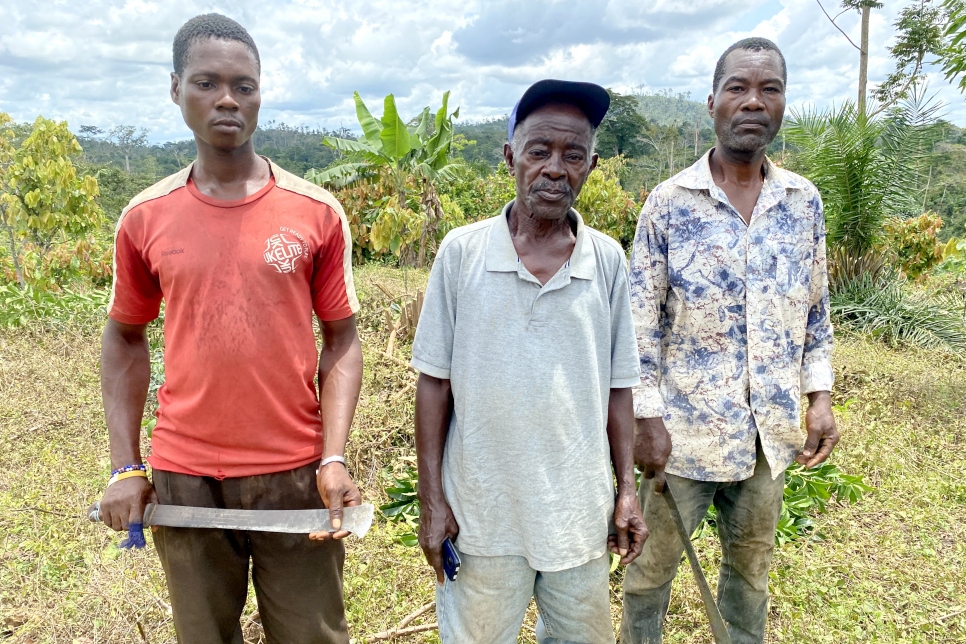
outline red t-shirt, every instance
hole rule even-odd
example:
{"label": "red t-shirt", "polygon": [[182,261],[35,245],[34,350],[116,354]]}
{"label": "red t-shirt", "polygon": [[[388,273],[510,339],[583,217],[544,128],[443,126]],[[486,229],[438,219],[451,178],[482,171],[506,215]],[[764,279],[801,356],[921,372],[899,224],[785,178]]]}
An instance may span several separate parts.
{"label": "red t-shirt", "polygon": [[201,194],[189,179],[190,167],[137,195],[122,215],[116,231],[114,284],[108,315],[125,324],[145,324],[158,317],[161,301],[165,300],[165,382],[158,392],[159,409],[149,461],[155,469],[221,478],[255,475],[297,468],[320,457],[323,448],[320,406],[314,382],[319,362],[312,317],[313,311],[322,320],[342,320],[358,311],[351,271],[351,242],[344,213],[332,194],[272,165],[273,178],[259,192],[239,201],[219,201]]}

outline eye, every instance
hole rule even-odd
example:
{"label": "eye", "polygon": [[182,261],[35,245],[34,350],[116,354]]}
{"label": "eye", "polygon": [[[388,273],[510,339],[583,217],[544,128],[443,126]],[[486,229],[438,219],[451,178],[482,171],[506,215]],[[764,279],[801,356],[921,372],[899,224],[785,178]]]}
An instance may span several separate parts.
{"label": "eye", "polygon": [[250,86],[245,85],[238,87],[239,91],[245,94],[249,94],[255,91],[255,88]]}
{"label": "eye", "polygon": [[569,162],[581,162],[584,160],[584,156],[578,153],[568,154],[566,158]]}
{"label": "eye", "polygon": [[199,81],[197,84],[200,88],[205,89],[209,89],[214,88],[214,84],[209,81]]}

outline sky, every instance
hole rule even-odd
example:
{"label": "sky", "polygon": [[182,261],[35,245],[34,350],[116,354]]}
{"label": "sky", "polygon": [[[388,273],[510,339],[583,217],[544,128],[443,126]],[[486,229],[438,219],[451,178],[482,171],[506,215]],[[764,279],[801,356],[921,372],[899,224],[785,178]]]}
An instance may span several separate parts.
{"label": "sky", "polygon": [[[67,120],[75,132],[83,124],[107,129],[120,124],[144,128],[151,143],[191,138],[177,107],[169,99],[172,39],[182,23],[196,14],[216,11],[237,20],[251,32],[262,59],[262,123],[273,121],[313,127],[358,129],[351,95],[357,90],[377,116],[385,94],[394,93],[402,116],[413,117],[427,104],[437,110],[443,91],[451,90],[450,106],[460,106],[460,123],[504,116],[528,86],[542,77],[592,81],[619,92],[671,90],[703,101],[709,93],[714,65],[720,53],[736,40],[752,35],[770,38],[780,46],[788,62],[788,109],[824,108],[856,97],[859,53],[827,20],[815,0],[423,0],[195,0],[161,1],[139,0],[3,0],[0,10],[0,108],[19,121],[32,121],[38,115]],[[896,15],[911,0],[886,0],[884,8],[871,13],[869,83],[883,80],[893,67],[886,48],[894,41]],[[938,69],[929,67],[930,88],[945,104],[946,119],[966,127],[966,98],[944,80]],[[856,43],[859,35],[859,14],[848,11],[837,22]],[[821,0],[832,15],[838,12],[836,0]]]}

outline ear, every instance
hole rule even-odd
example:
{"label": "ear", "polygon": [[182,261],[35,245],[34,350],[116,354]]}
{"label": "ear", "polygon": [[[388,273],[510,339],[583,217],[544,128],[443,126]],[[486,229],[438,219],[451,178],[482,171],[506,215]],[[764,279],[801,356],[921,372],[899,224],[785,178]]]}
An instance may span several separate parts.
{"label": "ear", "polygon": [[174,71],[170,75],[171,82],[170,87],[170,96],[172,101],[176,104],[180,105],[180,98],[181,86],[179,77]]}
{"label": "ear", "polygon": [[513,175],[514,171],[514,160],[512,148],[509,143],[505,143],[503,151],[505,161],[507,165],[511,175]]}
{"label": "ear", "polygon": [[709,115],[713,121],[714,115],[714,94],[709,94],[707,100],[707,107]]}
{"label": "ear", "polygon": [[590,168],[588,172],[588,176],[597,166],[597,164],[599,159],[599,155],[596,153],[594,153],[591,158]]}

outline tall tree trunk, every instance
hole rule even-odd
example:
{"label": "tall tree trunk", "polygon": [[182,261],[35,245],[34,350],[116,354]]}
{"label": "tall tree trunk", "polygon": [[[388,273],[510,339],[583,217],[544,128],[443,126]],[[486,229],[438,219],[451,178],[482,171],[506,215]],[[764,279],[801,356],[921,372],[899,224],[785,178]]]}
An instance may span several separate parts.
{"label": "tall tree trunk", "polygon": [[871,7],[867,5],[862,7],[861,18],[860,62],[859,71],[858,94],[858,111],[860,115],[865,116],[866,112],[866,101],[868,73],[869,31],[870,13]]}
{"label": "tall tree trunk", "polygon": [[694,131],[694,156],[697,157],[698,155],[699,129],[698,126],[698,120],[695,116]]}
{"label": "tall tree trunk", "polygon": [[6,226],[9,234],[9,242],[11,251],[11,255],[14,267],[16,277],[22,290],[25,290],[27,286],[20,266],[18,252],[12,227]]}
{"label": "tall tree trunk", "polygon": [[124,155],[125,161],[125,169],[127,174],[130,174],[130,171],[129,156],[127,152],[126,151]]}

